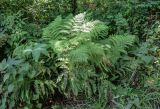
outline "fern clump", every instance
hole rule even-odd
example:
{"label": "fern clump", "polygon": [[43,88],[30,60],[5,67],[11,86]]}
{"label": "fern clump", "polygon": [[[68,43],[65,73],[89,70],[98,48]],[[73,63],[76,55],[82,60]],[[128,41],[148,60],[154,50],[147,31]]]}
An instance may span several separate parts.
{"label": "fern clump", "polygon": [[[50,47],[54,50],[52,51],[57,53],[57,57],[58,59],[62,58],[66,60],[60,60],[61,65],[64,70],[63,74],[64,78],[61,78],[61,84],[64,88],[59,88],[59,90],[69,91],[67,94],[72,93],[76,95],[85,89],[84,87],[91,87],[96,84],[94,83],[90,83],[91,79],[89,78],[93,78],[95,79],[97,78],[96,73],[107,73],[110,66],[108,65],[114,65],[117,61],[122,55],[121,54],[126,52],[126,48],[133,45],[134,41],[134,36],[130,35],[119,35],[111,36],[108,38],[107,34],[108,28],[103,22],[97,21],[87,21],[85,18],[86,13],[82,13],[75,16],[76,17],[69,16],[63,19],[60,16],[56,18],[53,22],[43,29],[43,37],[47,39],[50,46]],[[86,74],[90,72],[90,71],[95,73],[93,73],[89,76],[86,75],[85,79],[79,78]],[[65,82],[65,89],[64,87],[64,83],[62,82]],[[106,75],[105,79],[108,76]],[[86,70],[86,66],[88,66],[87,68]],[[100,69],[99,71],[96,69]],[[57,80],[60,81],[60,79]],[[90,90],[92,89],[87,89]]]}

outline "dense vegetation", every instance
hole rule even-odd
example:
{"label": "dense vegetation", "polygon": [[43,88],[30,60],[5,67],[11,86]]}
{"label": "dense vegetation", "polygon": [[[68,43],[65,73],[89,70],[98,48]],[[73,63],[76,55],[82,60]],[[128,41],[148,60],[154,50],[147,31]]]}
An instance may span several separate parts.
{"label": "dense vegetation", "polygon": [[0,109],[69,109],[73,108],[80,109],[158,109],[160,108],[160,0],[0,0]]}

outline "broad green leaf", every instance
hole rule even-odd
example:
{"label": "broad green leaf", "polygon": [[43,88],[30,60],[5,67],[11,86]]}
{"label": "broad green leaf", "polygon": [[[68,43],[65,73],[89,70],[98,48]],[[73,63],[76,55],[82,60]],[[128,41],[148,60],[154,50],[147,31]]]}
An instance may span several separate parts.
{"label": "broad green leaf", "polygon": [[8,91],[9,93],[13,91],[14,87],[13,83],[12,85],[11,83],[8,87]]}
{"label": "broad green leaf", "polygon": [[5,82],[8,78],[9,80],[10,74],[8,73],[6,73],[3,78],[3,82]]}

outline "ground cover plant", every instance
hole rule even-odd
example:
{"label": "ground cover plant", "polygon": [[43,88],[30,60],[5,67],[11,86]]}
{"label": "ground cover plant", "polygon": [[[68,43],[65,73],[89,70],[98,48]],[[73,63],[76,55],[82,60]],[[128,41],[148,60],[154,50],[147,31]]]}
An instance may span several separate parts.
{"label": "ground cover plant", "polygon": [[160,109],[160,20],[160,0],[73,0],[1,0],[0,3],[0,109],[85,109]]}

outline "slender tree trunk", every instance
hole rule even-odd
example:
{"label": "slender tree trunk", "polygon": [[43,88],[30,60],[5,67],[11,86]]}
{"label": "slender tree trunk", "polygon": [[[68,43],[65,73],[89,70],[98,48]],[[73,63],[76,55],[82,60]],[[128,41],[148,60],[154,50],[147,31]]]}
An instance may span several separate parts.
{"label": "slender tree trunk", "polygon": [[72,10],[72,14],[75,15],[77,10],[77,0],[71,0],[72,5],[71,6]]}

